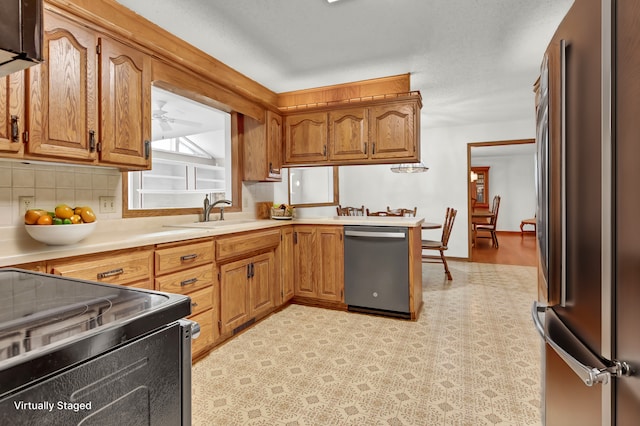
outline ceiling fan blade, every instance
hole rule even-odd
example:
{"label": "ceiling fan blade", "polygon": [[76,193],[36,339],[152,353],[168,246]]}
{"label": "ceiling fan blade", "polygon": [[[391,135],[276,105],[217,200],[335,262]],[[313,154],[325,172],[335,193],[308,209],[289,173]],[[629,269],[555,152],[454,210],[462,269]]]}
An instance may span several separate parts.
{"label": "ceiling fan blade", "polygon": [[196,127],[201,127],[203,123],[198,122],[180,119],[167,117],[168,120],[172,123],[179,124],[187,126]]}
{"label": "ceiling fan blade", "polygon": [[162,130],[167,131],[172,130],[172,128],[171,126],[168,122],[164,120],[160,120],[159,123]]}

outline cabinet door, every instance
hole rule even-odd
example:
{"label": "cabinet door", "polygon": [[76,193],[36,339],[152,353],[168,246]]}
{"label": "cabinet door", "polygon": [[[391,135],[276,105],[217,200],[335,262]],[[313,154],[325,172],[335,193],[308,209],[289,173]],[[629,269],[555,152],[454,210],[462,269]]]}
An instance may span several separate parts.
{"label": "cabinet door", "polygon": [[250,314],[248,284],[251,260],[249,259],[229,263],[220,267],[220,310],[221,332],[224,333],[230,332],[250,319]]}
{"label": "cabinet door", "polygon": [[315,113],[311,113],[297,114],[285,117],[285,159],[287,163],[301,164],[317,162],[327,160],[327,113],[323,112]]}
{"label": "cabinet door", "polygon": [[251,277],[249,281],[250,295],[250,312],[252,318],[266,312],[273,307],[273,300],[271,291],[273,283],[275,279],[274,258],[274,252],[272,251],[251,258]]}
{"label": "cabinet door", "polygon": [[319,225],[316,230],[317,236],[317,254],[316,258],[319,263],[317,281],[317,298],[325,300],[340,301],[343,299],[344,280],[344,253],[342,231],[342,227],[332,226],[324,227]]}
{"label": "cabinet door", "polygon": [[22,152],[22,135],[25,117],[24,100],[25,93],[24,84],[24,71],[16,72],[4,77],[0,77],[0,155],[5,156],[19,156]]}
{"label": "cabinet door", "polygon": [[371,159],[377,159],[411,157],[417,154],[417,135],[414,128],[417,106],[413,103],[409,103],[399,104],[381,105],[370,108],[370,126],[369,128],[371,145]]}
{"label": "cabinet door", "polygon": [[329,160],[343,160],[364,159],[368,158],[369,149],[368,144],[368,108],[355,108],[351,109],[338,110],[329,112]]}
{"label": "cabinet door", "polygon": [[315,275],[314,268],[316,264],[315,233],[313,226],[296,226],[294,229],[294,261],[295,293],[296,296],[311,297],[316,297],[315,286]]}
{"label": "cabinet door", "polygon": [[291,299],[294,295],[294,259],[293,236],[293,227],[287,227],[282,229],[282,241],[280,246],[281,260],[281,276],[282,280],[281,287],[281,303],[284,303]]}
{"label": "cabinet door", "polygon": [[28,69],[27,109],[29,118],[27,124],[26,149],[29,154],[86,161],[92,161],[97,158],[95,144],[98,129],[97,116],[97,41],[93,32],[52,13],[47,13],[44,18],[44,29],[43,63]]}
{"label": "cabinet door", "polygon": [[281,181],[282,153],[282,117],[279,115],[270,111],[266,111],[265,115],[265,119],[263,123],[248,116],[244,116],[244,126],[243,133],[244,137],[243,164],[243,180],[248,181]]}
{"label": "cabinet door", "polygon": [[281,116],[270,111],[267,111],[267,141],[266,145],[267,149],[267,167],[268,173],[267,180],[272,181],[281,181],[281,174],[283,158],[282,157],[282,149],[283,139],[282,135],[283,129],[283,121]]}
{"label": "cabinet door", "polygon": [[151,96],[151,74],[150,59],[146,54],[107,38],[100,38],[100,95],[102,120],[100,142],[100,161],[128,166],[138,169],[150,169],[150,164],[151,116],[150,112]]}

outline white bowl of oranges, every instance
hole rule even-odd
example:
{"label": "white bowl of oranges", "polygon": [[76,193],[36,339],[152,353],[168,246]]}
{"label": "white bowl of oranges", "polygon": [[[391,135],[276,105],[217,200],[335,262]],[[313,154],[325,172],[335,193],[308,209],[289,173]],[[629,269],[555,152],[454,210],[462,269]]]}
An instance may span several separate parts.
{"label": "white bowl of oranges", "polygon": [[59,204],[53,212],[39,209],[34,209],[28,210],[25,214],[25,227],[28,234],[34,239],[49,245],[64,245],[73,244],[80,241],[85,238],[93,232],[96,226],[96,218],[95,214],[91,208],[86,206],[72,208],[65,204]]}

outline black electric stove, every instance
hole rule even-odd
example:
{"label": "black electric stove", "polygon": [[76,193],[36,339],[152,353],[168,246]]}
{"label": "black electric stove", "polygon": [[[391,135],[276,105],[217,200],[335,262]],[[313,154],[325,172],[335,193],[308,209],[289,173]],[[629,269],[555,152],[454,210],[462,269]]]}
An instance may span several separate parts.
{"label": "black electric stove", "polygon": [[92,282],[15,269],[2,269],[0,273],[0,398],[16,391],[55,373],[87,361],[189,315],[191,307],[189,298],[185,296]]}

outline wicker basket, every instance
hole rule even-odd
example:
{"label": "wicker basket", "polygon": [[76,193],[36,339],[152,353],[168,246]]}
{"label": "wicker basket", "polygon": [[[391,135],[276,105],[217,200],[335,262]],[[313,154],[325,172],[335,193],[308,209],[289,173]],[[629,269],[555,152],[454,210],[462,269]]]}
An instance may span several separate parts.
{"label": "wicker basket", "polygon": [[294,208],[290,208],[284,209],[279,208],[271,207],[271,218],[278,219],[292,219],[294,215]]}

